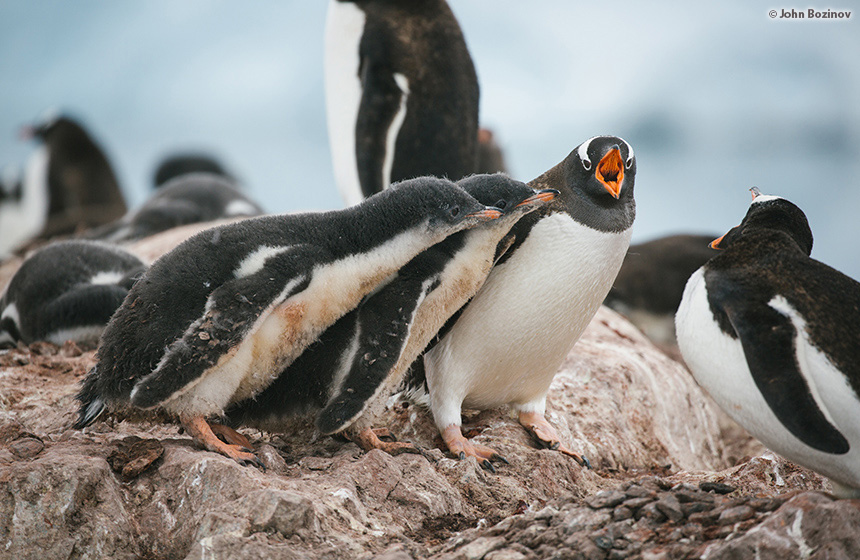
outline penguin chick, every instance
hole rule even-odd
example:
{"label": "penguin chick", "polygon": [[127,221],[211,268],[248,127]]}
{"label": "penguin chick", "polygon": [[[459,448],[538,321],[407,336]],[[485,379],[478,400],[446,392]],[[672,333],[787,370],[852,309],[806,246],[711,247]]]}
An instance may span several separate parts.
{"label": "penguin chick", "polygon": [[475,172],[477,161],[479,87],[474,66],[457,20],[445,0],[426,0],[403,2],[384,0],[330,0],[325,33],[325,84],[327,121],[336,182],[346,205],[354,204],[400,180],[427,175],[458,179]]}
{"label": "penguin chick", "polygon": [[764,195],[753,187],[753,200],[742,223],[711,244],[722,251],[689,278],[675,322],[681,353],[697,381],[732,418],[772,450],[831,479],[836,494],[841,497],[860,497],[860,358],[857,341],[860,336],[860,283],[810,257],[813,235],[802,209],[782,198]]}
{"label": "penguin chick", "polygon": [[385,399],[401,381],[405,371],[450,316],[479,289],[492,265],[498,243],[518,219],[553,199],[558,192],[550,189],[537,192],[520,182],[499,174],[472,176],[457,183],[481,203],[501,208],[504,214],[501,218],[455,234],[419,254],[324,333],[257,398],[239,404],[226,413],[231,422],[279,429],[296,413],[322,409],[317,419],[317,427],[326,434],[344,431],[365,449],[380,448],[394,454],[415,449],[409,443],[381,442],[370,427]]}
{"label": "penguin chick", "polygon": [[0,300],[0,345],[46,341],[59,345],[68,340],[83,344],[95,344],[110,318],[120,305],[136,279],[145,269],[145,265],[136,257],[117,247],[94,241],[70,240],[51,244],[40,249],[27,258],[13,276]]}
{"label": "penguin chick", "polygon": [[248,217],[263,214],[262,208],[237,189],[233,181],[222,176],[210,173],[197,172],[180,175],[163,186],[138,210],[128,214],[118,221],[95,229],[88,233],[88,237],[114,242],[122,242],[140,239],[179,226],[225,218]]}
{"label": "penguin chick", "polygon": [[556,430],[544,417],[547,392],[556,372],[608,293],[628,249],[635,212],[633,193],[636,164],[633,150],[625,140],[612,136],[597,136],[579,145],[562,162],[528,184],[534,188],[554,188],[561,192],[553,201],[518,221],[511,231],[516,241],[492,269],[485,283],[464,309],[447,324],[438,342],[416,363],[408,385],[409,392],[417,396],[426,391],[436,424],[449,450],[458,458],[475,457],[482,464],[500,455],[495,450],[469,441],[461,433],[461,408],[483,409],[512,405],[520,422],[545,446],[563,452],[585,465],[588,461],[562,444]]}
{"label": "penguin chick", "polygon": [[[103,333],[94,368],[89,372],[78,395],[81,405],[77,428],[90,424],[104,408],[159,408],[177,417],[191,436],[206,447],[242,462],[260,463],[244,445],[219,441],[206,418],[221,415],[228,404],[254,396],[268,386],[322,331],[359,303],[360,299],[417,254],[455,232],[499,216],[499,211],[488,209],[448,180],[422,178],[403,183],[348,209],[329,212],[264,216],[213,228],[197,234],[157,260],[133,288]],[[230,441],[243,441],[235,432],[215,428]]]}

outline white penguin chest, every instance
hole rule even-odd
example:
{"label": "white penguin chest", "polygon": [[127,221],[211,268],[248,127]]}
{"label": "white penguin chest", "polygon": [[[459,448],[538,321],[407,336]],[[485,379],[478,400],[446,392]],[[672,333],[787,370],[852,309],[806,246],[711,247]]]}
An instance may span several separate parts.
{"label": "white penguin chest", "polygon": [[849,442],[851,449],[846,455],[836,455],[815,450],[793,435],[778,419],[760,392],[749,369],[741,342],[723,333],[714,318],[708,302],[703,269],[699,269],[689,279],[675,320],[679,347],[685,360],[696,380],[728,415],[774,451],[848,485],[860,488],[860,429],[855,420],[860,416],[860,402],[845,378],[809,340],[801,318],[779,295],[768,304],[793,320],[796,332],[794,351],[798,366],[816,404],[825,416]]}
{"label": "white penguin chest", "polygon": [[427,376],[432,394],[438,388],[459,395],[467,406],[481,408],[510,403],[524,403],[543,398],[558,368],[605,298],[619,269],[629,243],[631,230],[618,233],[605,233],[581,225],[566,214],[558,213],[543,219],[536,224],[527,239],[506,262],[493,269],[485,283],[449,333],[427,356]]}
{"label": "white penguin chest", "polygon": [[335,179],[341,194],[347,205],[353,205],[363,200],[357,169],[355,138],[355,129],[362,92],[359,71],[360,62],[359,47],[364,30],[366,17],[363,11],[353,3],[330,0],[325,31],[324,70],[327,122]]}

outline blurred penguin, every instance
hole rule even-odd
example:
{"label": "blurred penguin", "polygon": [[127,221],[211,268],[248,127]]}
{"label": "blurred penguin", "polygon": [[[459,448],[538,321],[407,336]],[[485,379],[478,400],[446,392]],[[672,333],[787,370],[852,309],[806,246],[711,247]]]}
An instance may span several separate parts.
{"label": "blurred penguin", "polygon": [[236,188],[236,182],[221,175],[201,172],[181,174],[169,181],[162,187],[139,209],[110,224],[95,229],[88,233],[87,237],[113,242],[121,242],[139,239],[179,226],[228,218],[247,217],[257,216],[264,213],[260,206]]}
{"label": "blurred penguin", "polygon": [[41,145],[31,157],[24,177],[22,202],[27,199],[34,214],[30,218],[41,221],[37,236],[44,239],[59,235],[70,234],[109,222],[122,216],[127,208],[115,174],[103,151],[78,122],[65,115],[52,115],[31,126],[26,126],[21,129],[22,138],[37,140]]}
{"label": "blurred penguin", "polygon": [[718,253],[708,243],[719,235],[688,235],[667,236],[631,246],[626,255],[619,273],[603,304],[624,315],[651,340],[661,345],[676,346],[674,317],[680,303],[687,280],[691,274]]}
{"label": "blurred penguin", "polygon": [[457,180],[476,171],[479,91],[476,73],[458,22],[444,0],[417,0],[406,2],[387,0],[330,0],[325,35],[325,76],[328,129],[336,183],[345,202],[352,205],[400,180],[429,175]]}
{"label": "blurred penguin", "polygon": [[163,158],[157,167],[153,177],[154,188],[159,188],[171,180],[185,174],[202,172],[214,174],[235,181],[235,179],[215,157],[206,153],[190,152],[177,152]]}

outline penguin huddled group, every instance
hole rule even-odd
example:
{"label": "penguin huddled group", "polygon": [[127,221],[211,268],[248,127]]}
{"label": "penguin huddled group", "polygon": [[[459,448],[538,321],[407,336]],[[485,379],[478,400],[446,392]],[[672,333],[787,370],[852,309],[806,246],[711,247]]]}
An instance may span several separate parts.
{"label": "penguin huddled group", "polygon": [[[603,302],[625,311],[646,307],[672,339],[671,315],[681,354],[698,382],[735,420],[772,449],[831,478],[841,495],[860,496],[860,427],[860,375],[855,346],[860,327],[860,284],[811,258],[812,234],[803,212],[789,201],[753,190],[753,202],[743,222],[708,247],[699,237],[672,238],[628,252],[636,211],[633,191],[638,164],[631,144],[616,136],[594,136],[577,145],[562,161],[527,184],[510,178],[492,133],[478,126],[478,77],[459,24],[445,1],[330,0],[325,32],[326,109],[335,180],[347,208],[322,212],[268,215],[217,162],[193,153],[166,160],[156,174],[157,192],[138,209],[128,213],[107,159],[81,126],[67,117],[56,117],[33,130],[45,143],[21,181],[4,178],[0,192],[0,227],[27,233],[1,249],[7,251],[27,238],[77,234],[77,238],[52,243],[30,254],[0,296],[0,344],[78,341],[97,345],[96,363],[81,384],[76,428],[83,429],[106,413],[125,415],[142,410],[165,411],[201,446],[245,464],[262,465],[240,427],[277,431],[290,430],[296,417],[311,418],[319,434],[342,434],[362,447],[396,454],[420,451],[408,442],[382,441],[376,421],[389,396],[397,392],[427,406],[445,445],[455,458],[473,458],[489,472],[507,461],[498,450],[469,440],[461,432],[462,410],[510,407],[539,446],[558,451],[587,467],[591,461],[565,443],[545,416],[547,395],[554,375]],[[197,233],[147,266],[123,245],[179,225],[232,219]],[[26,228],[12,224],[5,212],[15,204],[40,218]],[[70,194],[112,211],[59,206]],[[673,272],[671,282],[638,266],[657,263]],[[87,177],[78,184],[62,185],[61,176]]]}

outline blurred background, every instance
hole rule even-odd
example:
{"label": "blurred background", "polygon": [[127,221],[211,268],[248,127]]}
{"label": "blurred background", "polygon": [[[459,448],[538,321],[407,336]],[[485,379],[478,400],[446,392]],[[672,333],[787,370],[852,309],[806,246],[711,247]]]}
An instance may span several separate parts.
{"label": "blurred background", "polygon": [[[858,279],[860,272],[860,12],[845,20],[771,20],[767,11],[808,7],[739,0],[710,3],[640,3],[629,0],[588,4],[563,0],[449,0],[471,50],[481,85],[481,124],[494,130],[514,177],[528,181],[563,159],[577,144],[596,134],[618,134],[633,144],[638,159],[636,243],[666,234],[692,232],[722,234],[741,220],[750,201],[749,186],[791,199],[806,212],[816,238],[813,256]],[[0,3],[0,164],[24,165],[35,145],[16,138],[19,127],[38,118],[46,109],[57,108],[81,120],[110,158],[132,209],[151,193],[154,168],[163,156],[180,149],[214,153],[246,186],[248,193],[270,212],[342,207],[331,170],[323,95],[323,33],[327,1],[255,0],[243,3],[212,0],[150,0],[143,2],[8,0]],[[838,0],[829,9],[854,11],[848,0]]]}

